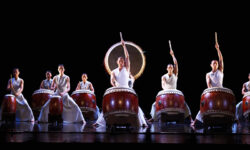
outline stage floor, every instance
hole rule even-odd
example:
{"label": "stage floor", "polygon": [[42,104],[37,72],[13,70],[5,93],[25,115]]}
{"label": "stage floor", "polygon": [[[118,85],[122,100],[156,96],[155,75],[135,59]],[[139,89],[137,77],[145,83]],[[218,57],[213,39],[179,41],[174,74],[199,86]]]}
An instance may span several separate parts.
{"label": "stage floor", "polygon": [[136,128],[128,130],[124,128],[119,128],[114,130],[101,127],[96,128],[92,126],[92,123],[87,123],[86,125],[78,124],[64,124],[56,126],[51,124],[24,123],[6,124],[0,121],[0,143],[28,143],[32,142],[39,143],[150,143],[173,144],[250,144],[250,123],[242,123],[239,128],[235,123],[231,129],[215,128],[205,130],[202,128],[192,129],[189,125],[185,124],[180,124],[170,123],[166,124],[154,123],[146,128]]}

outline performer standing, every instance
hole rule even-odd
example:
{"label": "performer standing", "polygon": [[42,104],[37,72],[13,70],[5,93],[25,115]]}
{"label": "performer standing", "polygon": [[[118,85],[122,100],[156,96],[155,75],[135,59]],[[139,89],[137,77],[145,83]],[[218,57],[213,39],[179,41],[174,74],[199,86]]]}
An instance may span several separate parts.
{"label": "performer standing", "polygon": [[[177,89],[177,83],[179,70],[178,67],[178,63],[173,51],[172,48],[171,43],[170,46],[170,55],[171,55],[173,59],[174,65],[173,64],[169,64],[167,67],[167,71],[168,73],[163,76],[162,77],[162,86],[163,90],[176,89]],[[190,109],[186,102],[185,103],[185,116],[184,114],[185,119],[190,120],[191,123],[193,120],[192,118]],[[151,109],[151,113],[152,119],[149,120],[149,122],[154,122],[152,121],[156,120],[156,102],[154,102]]]}
{"label": "performer standing", "polygon": [[[133,77],[130,73],[130,60],[128,51],[126,47],[125,42],[121,35],[121,42],[124,52],[125,56],[125,60],[123,57],[119,57],[117,61],[118,67],[111,72],[111,76],[110,81],[112,86],[115,87],[120,87],[129,88],[133,87]],[[145,127],[147,127],[147,124],[145,119],[144,114],[140,107],[139,106],[138,117],[140,126]],[[94,125],[94,126],[98,125],[105,126],[106,124],[106,122],[103,116],[103,111]],[[130,85],[128,84],[131,83]]]}
{"label": "performer standing", "polygon": [[[216,43],[215,47],[217,51],[219,59],[219,63],[217,60],[214,60],[212,61],[210,67],[211,65],[212,71],[208,73],[207,73],[206,77],[207,87],[209,88],[218,87],[223,88],[224,69],[224,62],[223,57],[221,51],[219,47],[218,41],[216,39]],[[202,123],[203,123],[202,117],[200,111],[199,111],[194,122],[190,125],[193,126],[195,126],[196,122],[198,121]]]}
{"label": "performer standing", "polygon": [[[88,81],[88,75],[85,73],[83,73],[82,76],[82,81],[78,83],[76,90],[88,90],[94,92],[92,93],[96,92],[94,90],[93,84],[92,83]],[[98,118],[100,114],[100,111],[98,106],[96,106],[96,111],[95,118]]]}
{"label": "performer standing", "polygon": [[53,80],[50,78],[52,78],[52,74],[51,71],[47,71],[46,74],[46,79],[41,82],[40,88],[43,89],[47,89],[51,90],[52,89],[51,85],[52,87]]}
{"label": "performer standing", "polygon": [[[24,89],[24,80],[20,78],[19,79],[20,72],[18,68],[14,68],[16,69],[13,69],[13,76],[15,76],[8,81],[7,90],[10,90],[12,95],[14,95],[16,98],[17,105],[16,106],[16,121],[19,122],[34,122],[34,118],[32,110],[29,105],[27,101],[24,97],[22,93]],[[1,107],[0,114],[0,119],[1,121],[2,113],[2,109]]]}
{"label": "performer standing", "polygon": [[[236,118],[238,124],[240,120],[244,120],[243,111],[242,101],[238,103],[236,107]],[[250,72],[248,76],[249,80],[249,81],[243,84],[242,93],[244,95],[248,92],[250,92]]]}
{"label": "performer standing", "polygon": [[[62,118],[65,124],[66,123],[86,123],[81,111],[77,104],[74,101],[69,95],[68,93],[70,90],[70,79],[68,76],[64,74],[65,70],[64,65],[60,65],[59,64],[58,69],[59,74],[53,78],[52,89],[54,89],[56,90],[55,95],[58,95],[62,97],[63,101],[63,109]],[[50,101],[50,99],[42,108],[40,115],[38,119],[39,122],[48,122],[49,107]]]}

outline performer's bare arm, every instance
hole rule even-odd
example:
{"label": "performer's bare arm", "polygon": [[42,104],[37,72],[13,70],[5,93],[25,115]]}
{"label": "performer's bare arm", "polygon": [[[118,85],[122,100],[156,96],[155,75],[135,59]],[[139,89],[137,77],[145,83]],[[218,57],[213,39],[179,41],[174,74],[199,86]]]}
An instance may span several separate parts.
{"label": "performer's bare arm", "polygon": [[245,95],[246,91],[245,93],[246,90],[246,87],[244,83],[242,90],[242,94]]}
{"label": "performer's bare arm", "polygon": [[42,81],[40,85],[40,89],[44,89],[44,85],[43,87],[44,84],[44,81]]}
{"label": "performer's bare arm", "polygon": [[67,81],[67,90],[62,94],[68,93],[70,90],[70,78],[68,76],[66,83]]}
{"label": "performer's bare arm", "polygon": [[219,68],[218,68],[222,73],[224,70],[224,62],[223,57],[221,51],[219,47],[219,46],[218,42],[215,46],[218,53],[219,59]]}
{"label": "performer's bare arm", "polygon": [[162,78],[162,88],[165,89],[166,89],[166,80],[163,76]]}
{"label": "performer's bare arm", "polygon": [[130,72],[130,63],[129,54],[124,41],[122,39],[121,42],[124,50],[125,58],[125,65],[126,69]]}
{"label": "performer's bare arm", "polygon": [[95,93],[93,85],[91,83],[90,85],[90,89],[93,93],[94,91]]}
{"label": "performer's bare arm", "polygon": [[57,87],[56,82],[56,78],[54,76],[51,88],[51,90],[54,90],[55,91]]}
{"label": "performer's bare arm", "polygon": [[79,82],[76,88],[76,90],[80,90],[80,82]]}
{"label": "performer's bare arm", "polygon": [[206,80],[208,88],[212,88],[211,81],[208,73],[206,76]]}
{"label": "performer's bare arm", "polygon": [[116,81],[115,76],[113,71],[111,74],[111,85],[114,87],[116,87],[116,83],[115,85]]}
{"label": "performer's bare arm", "polygon": [[170,53],[173,59],[174,65],[174,73],[177,77],[178,75],[178,71],[179,71],[178,67],[178,63],[173,51],[174,50],[170,50]]}

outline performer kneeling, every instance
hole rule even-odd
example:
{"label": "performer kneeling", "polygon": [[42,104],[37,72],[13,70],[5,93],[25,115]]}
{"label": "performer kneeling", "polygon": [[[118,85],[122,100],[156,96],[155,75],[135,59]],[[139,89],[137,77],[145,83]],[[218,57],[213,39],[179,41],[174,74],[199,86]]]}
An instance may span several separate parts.
{"label": "performer kneeling", "polygon": [[[16,69],[13,69],[13,76],[15,76],[8,81],[7,90],[9,90],[11,91],[11,95],[15,96],[16,100],[16,121],[19,122],[33,122],[34,120],[34,118],[32,110],[29,105],[27,101],[24,97],[22,93],[24,89],[24,80],[20,78],[19,77],[20,72],[18,68],[14,68]],[[3,107],[4,107],[2,104],[0,111],[0,120],[2,120],[2,115]]]}
{"label": "performer kneeling", "polygon": [[[61,96],[63,101],[63,107],[62,118],[64,123],[84,123],[85,125],[85,120],[83,116],[79,107],[69,95],[68,93],[70,90],[70,78],[66,75],[64,73],[65,70],[64,65],[59,65],[58,68],[59,75],[58,75],[53,78],[52,89],[56,90],[55,95]],[[50,103],[50,99],[42,108],[40,115],[38,119],[39,122],[48,122],[48,118]]]}
{"label": "performer kneeling", "polygon": [[[172,49],[170,51],[170,55],[172,56],[174,63],[174,65],[170,64],[167,67],[167,69],[168,73],[163,76],[162,79],[162,86],[163,90],[169,90],[173,89],[175,90],[177,89],[178,71],[178,63],[176,58]],[[194,120],[192,118],[190,109],[186,102],[185,103],[185,114],[184,116],[186,121],[191,122]],[[150,113],[152,117],[153,118],[148,121],[151,122],[156,121],[156,103],[157,102],[153,103],[151,110],[151,113]]]}
{"label": "performer kneeling", "polygon": [[[238,124],[239,122],[240,121],[244,121],[245,119],[244,115],[243,114],[243,101],[242,101],[238,103],[236,107],[236,117]],[[249,80],[249,81],[243,84],[242,92],[243,96],[247,96],[245,95],[250,92],[250,72],[248,76]]]}
{"label": "performer kneeling", "polygon": [[[130,73],[130,62],[129,55],[127,49],[123,40],[121,40],[122,45],[124,50],[125,56],[125,61],[123,57],[119,57],[117,61],[118,67],[112,71],[110,80],[113,87],[132,88],[134,80],[132,75]],[[144,114],[140,107],[139,106],[138,113],[139,125],[143,127],[147,127],[147,124],[145,119]],[[99,125],[103,126],[106,126],[106,120],[105,122],[103,111],[94,125],[95,126]]]}
{"label": "performer kneeling", "polygon": [[[96,92],[94,90],[93,84],[92,83],[88,81],[88,76],[85,72],[83,75],[82,73],[82,81],[78,83],[76,90],[88,90],[94,92],[92,93]],[[96,104],[96,111],[95,118],[98,118],[100,114],[100,111],[98,106]]]}

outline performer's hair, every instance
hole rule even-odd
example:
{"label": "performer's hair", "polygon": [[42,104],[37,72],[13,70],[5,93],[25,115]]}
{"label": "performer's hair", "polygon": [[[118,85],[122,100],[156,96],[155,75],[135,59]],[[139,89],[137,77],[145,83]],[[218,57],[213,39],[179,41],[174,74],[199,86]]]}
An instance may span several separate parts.
{"label": "performer's hair", "polygon": [[172,64],[168,64],[167,67],[171,66],[174,67],[174,65]]}
{"label": "performer's hair", "polygon": [[117,60],[122,59],[124,60],[124,57],[121,56],[120,58],[119,56]]}
{"label": "performer's hair", "polygon": [[83,73],[82,76],[85,75],[88,77],[87,73]]}
{"label": "performer's hair", "polygon": [[59,64],[58,67],[61,67],[65,68],[63,64]]}
{"label": "performer's hair", "polygon": [[47,70],[46,73],[51,73],[51,74],[53,73],[49,70]]}
{"label": "performer's hair", "polygon": [[11,71],[14,72],[16,70],[18,70],[20,72],[19,68],[15,67],[17,68],[15,68]]}

